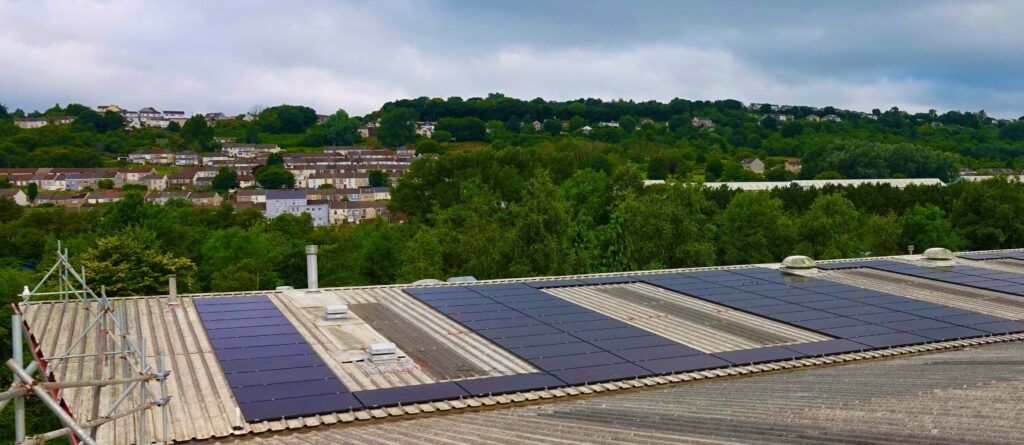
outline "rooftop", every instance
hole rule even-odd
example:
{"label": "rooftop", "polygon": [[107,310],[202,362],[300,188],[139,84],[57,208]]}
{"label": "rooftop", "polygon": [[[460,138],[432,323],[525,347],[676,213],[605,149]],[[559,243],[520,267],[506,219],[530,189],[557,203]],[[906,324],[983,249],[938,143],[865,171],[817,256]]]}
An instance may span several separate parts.
{"label": "rooftop", "polygon": [[[779,442],[1004,442],[1024,439],[1017,427],[1024,411],[1012,398],[1024,388],[1023,362],[1024,342],[1024,251],[995,251],[938,261],[909,256],[819,262],[815,269],[781,269],[780,265],[735,266],[562,277],[527,278],[433,285],[398,285],[191,295],[111,299],[115,310],[126,314],[126,331],[144,337],[150,363],[162,357],[171,371],[168,437],[170,441],[259,439],[275,443],[440,443],[521,442],[542,443],[750,441]],[[22,303],[26,320],[46,354],[62,353],[91,314],[80,302]],[[57,380],[94,378],[98,343],[91,333],[57,374]],[[137,443],[136,417],[126,417],[98,429],[100,443]],[[92,389],[64,389],[71,411],[89,419],[95,398]],[[370,344],[394,342],[396,356],[382,362],[370,356]],[[158,413],[153,414],[144,441],[163,439]],[[349,316],[341,320],[324,319],[325,308],[346,305]],[[104,373],[117,375],[121,362],[111,355],[102,360]],[[101,401],[118,397],[116,384],[100,392]],[[406,422],[379,422],[386,419],[423,418]],[[423,416],[459,412],[454,416]]]}

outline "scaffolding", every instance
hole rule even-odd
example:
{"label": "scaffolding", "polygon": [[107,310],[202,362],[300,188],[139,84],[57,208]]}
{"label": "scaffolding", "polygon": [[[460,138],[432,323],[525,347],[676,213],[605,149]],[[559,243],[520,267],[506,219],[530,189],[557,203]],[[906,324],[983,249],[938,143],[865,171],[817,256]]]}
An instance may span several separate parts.
{"label": "scaffolding", "polygon": [[[117,311],[103,288],[97,293],[87,285],[85,268],[77,270],[70,263],[67,250],[58,243],[55,263],[32,290],[26,286],[21,296],[22,304],[13,304],[12,329],[12,357],[5,364],[13,375],[11,387],[0,394],[0,411],[10,403],[14,408],[15,444],[38,444],[65,436],[71,444],[96,444],[98,431],[104,425],[116,420],[132,416],[136,419],[136,443],[168,443],[168,404],[167,381],[171,372],[165,368],[163,355],[157,355],[153,364],[146,354],[146,340],[139,331],[135,336],[128,327],[125,310]],[[47,355],[25,319],[22,308],[34,298],[42,297],[87,311],[88,322],[75,333],[72,340],[54,354]],[[28,396],[38,398],[61,423],[64,428],[28,437],[25,424],[25,400]],[[91,413],[74,413],[64,397],[67,390],[90,391],[92,400]],[[75,379],[74,373],[65,372],[72,361],[79,367],[92,364],[92,379]],[[93,351],[84,353],[84,343],[87,338],[96,340]],[[23,346],[29,346],[30,363],[25,366]],[[159,431],[146,431],[150,422],[160,427]],[[157,390],[150,386],[159,386],[159,398],[154,394]]]}

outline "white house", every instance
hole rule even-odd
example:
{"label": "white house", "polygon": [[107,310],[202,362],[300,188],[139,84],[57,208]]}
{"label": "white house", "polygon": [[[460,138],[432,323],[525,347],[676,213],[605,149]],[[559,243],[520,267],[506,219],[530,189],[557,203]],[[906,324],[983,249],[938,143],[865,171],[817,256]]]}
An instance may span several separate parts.
{"label": "white house", "polygon": [[757,158],[747,158],[740,161],[743,168],[754,173],[763,174],[765,170],[765,166],[764,162]]}

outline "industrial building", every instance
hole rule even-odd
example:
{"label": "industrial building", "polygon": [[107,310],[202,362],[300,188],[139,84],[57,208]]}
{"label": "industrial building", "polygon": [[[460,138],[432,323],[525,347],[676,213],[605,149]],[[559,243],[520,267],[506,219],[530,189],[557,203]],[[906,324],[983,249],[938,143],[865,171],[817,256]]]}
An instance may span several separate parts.
{"label": "industrial building", "polygon": [[1024,417],[1024,250],[952,253],[933,248],[920,255],[816,262],[800,256],[778,264],[647,271],[595,275],[336,288],[318,288],[315,246],[309,246],[309,286],[248,293],[177,295],[172,281],[170,295],[109,299],[89,288],[61,255],[54,274],[73,277],[59,295],[26,290],[26,301],[18,306],[27,343],[38,360],[27,366],[9,362],[7,367],[36,373],[41,386],[34,396],[51,398],[88,443],[121,444],[189,442],[222,443],[689,443],[697,442],[1006,443],[1024,441],[1019,425]]}

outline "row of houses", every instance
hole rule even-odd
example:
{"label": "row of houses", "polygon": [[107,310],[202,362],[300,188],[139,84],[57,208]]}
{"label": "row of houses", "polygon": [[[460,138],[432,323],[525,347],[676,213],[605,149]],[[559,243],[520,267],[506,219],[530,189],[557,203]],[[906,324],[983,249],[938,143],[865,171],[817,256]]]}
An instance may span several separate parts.
{"label": "row of houses", "polygon": [[[21,206],[50,204],[63,207],[78,208],[90,205],[96,205],[107,204],[119,201],[124,198],[124,192],[120,190],[102,190],[90,192],[42,191],[32,201],[22,189],[0,189],[0,199],[8,199]],[[189,202],[198,207],[205,208],[218,206],[225,200],[215,192],[164,191],[146,192],[143,198],[147,201],[163,205],[174,198]]]}
{"label": "row of houses", "polygon": [[156,170],[151,168],[0,168],[0,182],[5,182],[18,187],[24,187],[34,183],[40,190],[51,191],[78,191],[88,188],[98,189],[101,185],[101,181],[108,180],[113,188],[119,188],[126,184],[141,184],[153,189],[166,189],[166,175],[157,174]]}
{"label": "row of houses", "polygon": [[358,200],[354,201],[345,199],[333,200],[323,198],[327,196],[306,190],[268,190],[258,198],[263,202],[253,201],[253,205],[264,209],[264,214],[266,218],[270,219],[286,213],[296,215],[309,214],[315,227],[320,226],[346,224],[355,224],[377,218],[389,219],[390,215],[387,209],[388,200]]}
{"label": "row of houses", "polygon": [[[744,158],[740,163],[743,168],[754,173],[764,174],[766,170],[766,164],[758,158]],[[790,173],[797,174],[802,170],[802,166],[801,161],[797,158],[787,158],[782,166],[785,171]]]}

